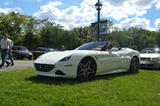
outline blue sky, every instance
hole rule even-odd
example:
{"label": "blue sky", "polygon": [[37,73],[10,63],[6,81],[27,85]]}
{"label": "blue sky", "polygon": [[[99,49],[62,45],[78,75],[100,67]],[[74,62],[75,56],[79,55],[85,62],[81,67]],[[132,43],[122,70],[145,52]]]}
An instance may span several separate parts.
{"label": "blue sky", "polygon": [[27,15],[31,15],[29,16],[33,15],[33,13],[37,12],[39,10],[40,6],[42,6],[50,2],[59,1],[63,2],[66,4],[58,8],[64,9],[72,5],[74,5],[79,6],[80,4],[83,0],[0,0],[0,4],[1,4],[0,8],[13,8],[18,7],[22,9],[23,11],[19,13],[21,13]]}
{"label": "blue sky", "polygon": [[[75,27],[81,27],[90,25],[90,23],[96,21],[97,19],[97,12],[94,6],[94,4],[98,1],[96,0],[0,0],[0,12],[2,12],[6,13],[12,11],[19,12],[19,13],[40,18],[49,18],[50,20],[62,25],[67,29],[71,29]],[[116,27],[123,28],[136,27],[140,27],[151,30],[155,30],[159,28],[160,24],[160,0],[99,0],[103,3],[103,7],[101,11],[101,17],[105,19],[108,19],[114,22]]]}
{"label": "blue sky", "polygon": [[146,15],[143,16],[146,17],[148,19],[150,19],[151,23],[151,27],[154,27],[154,21],[158,18],[160,18],[160,10],[157,10],[155,6],[153,5],[148,11]]}

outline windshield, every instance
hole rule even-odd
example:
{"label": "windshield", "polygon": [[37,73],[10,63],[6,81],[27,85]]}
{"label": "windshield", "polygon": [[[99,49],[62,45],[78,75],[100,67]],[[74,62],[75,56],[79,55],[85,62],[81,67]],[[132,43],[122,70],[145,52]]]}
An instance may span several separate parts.
{"label": "windshield", "polygon": [[102,48],[108,43],[104,41],[100,42],[91,42],[83,45],[75,49],[76,50],[95,50],[99,51],[103,49]]}
{"label": "windshield", "polygon": [[160,53],[160,48],[147,48],[145,49],[144,49],[140,52],[143,53]]}
{"label": "windshield", "polygon": [[22,47],[23,52],[24,51],[28,51],[28,49],[24,47]]}
{"label": "windshield", "polygon": [[56,51],[54,49],[50,48],[49,47],[47,51],[51,52]]}
{"label": "windshield", "polygon": [[28,51],[28,49],[24,47],[20,46],[16,46],[18,47],[13,47],[13,50],[26,51]]}

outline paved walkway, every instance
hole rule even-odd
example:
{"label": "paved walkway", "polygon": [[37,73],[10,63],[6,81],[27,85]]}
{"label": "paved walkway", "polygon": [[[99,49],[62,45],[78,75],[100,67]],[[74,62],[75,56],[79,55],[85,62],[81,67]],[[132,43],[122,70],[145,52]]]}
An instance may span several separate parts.
{"label": "paved walkway", "polygon": [[[5,66],[0,69],[0,71],[10,71],[19,69],[32,68],[33,68],[33,62],[35,61],[30,60],[32,61],[26,60],[15,60],[14,63],[15,61],[15,65],[7,67]],[[1,61],[0,60],[0,62],[1,62]]]}

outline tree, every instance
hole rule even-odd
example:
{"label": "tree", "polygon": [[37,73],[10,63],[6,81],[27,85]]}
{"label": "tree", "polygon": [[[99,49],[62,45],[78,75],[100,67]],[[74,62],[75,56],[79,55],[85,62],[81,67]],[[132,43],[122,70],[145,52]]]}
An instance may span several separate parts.
{"label": "tree", "polygon": [[23,26],[26,21],[26,16],[18,14],[19,13],[10,12],[12,13],[6,14],[8,15],[2,14],[0,16],[0,21],[1,19],[0,24],[0,32],[1,34],[6,33],[11,34],[9,35],[16,36],[21,35],[21,31],[23,30]]}
{"label": "tree", "polygon": [[160,32],[155,32],[155,36],[157,45],[156,46],[160,47]]}
{"label": "tree", "polygon": [[16,44],[20,45],[22,44],[21,40],[23,39],[22,32],[23,34],[23,30],[26,20],[26,16],[22,15],[21,15],[18,13],[10,12],[12,13],[6,14],[0,14],[0,33],[1,35],[5,33],[7,33],[11,35],[11,39],[13,39],[15,45],[18,45]]}
{"label": "tree", "polygon": [[95,41],[95,38],[93,38],[91,30],[91,26],[87,27],[74,28],[73,30],[72,30],[78,38],[82,43],[88,42]]}

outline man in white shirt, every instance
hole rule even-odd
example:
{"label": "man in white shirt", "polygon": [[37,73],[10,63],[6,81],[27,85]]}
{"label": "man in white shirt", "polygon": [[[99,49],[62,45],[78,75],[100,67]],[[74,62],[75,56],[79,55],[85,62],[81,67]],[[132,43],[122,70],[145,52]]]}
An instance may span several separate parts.
{"label": "man in white shirt", "polygon": [[8,35],[8,39],[9,39],[11,43],[11,47],[9,51],[8,50],[8,55],[10,59],[11,63],[11,66],[15,65],[14,64],[13,55],[12,57],[12,52],[13,42],[10,38],[10,35]]}
{"label": "man in white shirt", "polygon": [[9,63],[6,59],[7,54],[8,56],[9,49],[10,51],[12,44],[11,46],[11,42],[8,38],[8,34],[5,33],[3,36],[3,39],[1,39],[0,46],[2,50],[1,54],[2,62],[0,66],[1,69],[2,65],[3,67],[6,62],[8,68],[9,64],[10,66],[10,61]]}

